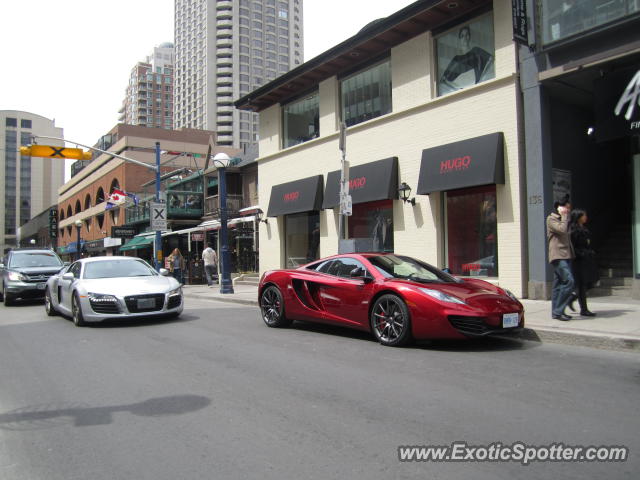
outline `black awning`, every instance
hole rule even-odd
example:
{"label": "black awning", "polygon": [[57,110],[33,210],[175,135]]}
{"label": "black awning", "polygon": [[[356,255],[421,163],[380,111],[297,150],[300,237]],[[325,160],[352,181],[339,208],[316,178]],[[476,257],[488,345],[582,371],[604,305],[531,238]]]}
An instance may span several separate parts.
{"label": "black awning", "polygon": [[417,194],[428,194],[432,192],[444,191],[476,186],[495,184],[504,184],[504,139],[502,131],[445,145],[423,150],[417,190]]}
{"label": "black awning", "polygon": [[319,175],[311,177],[273,186],[272,187],[267,216],[272,217],[289,214],[312,211],[319,211],[322,204],[322,193],[323,175]]}
{"label": "black awning", "polygon": [[[356,204],[381,200],[398,198],[398,157],[389,158],[352,167],[349,170],[349,193],[352,198],[352,203]],[[339,205],[340,179],[340,169],[328,173],[324,199],[322,206],[323,209],[333,208]]]}

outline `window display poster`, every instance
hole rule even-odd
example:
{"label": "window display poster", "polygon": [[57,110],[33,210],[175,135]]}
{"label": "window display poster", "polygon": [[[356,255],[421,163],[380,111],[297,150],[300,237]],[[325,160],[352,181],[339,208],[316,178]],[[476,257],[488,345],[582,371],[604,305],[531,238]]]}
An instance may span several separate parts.
{"label": "window display poster", "polygon": [[493,18],[491,14],[487,14],[471,22],[456,28],[438,37],[436,41],[438,72],[438,94],[441,95],[467,87],[495,77],[494,64],[495,47],[494,43]]}
{"label": "window display poster", "polygon": [[568,196],[571,200],[571,172],[566,170],[556,169],[554,168],[552,171],[553,195],[554,202],[564,200]]}

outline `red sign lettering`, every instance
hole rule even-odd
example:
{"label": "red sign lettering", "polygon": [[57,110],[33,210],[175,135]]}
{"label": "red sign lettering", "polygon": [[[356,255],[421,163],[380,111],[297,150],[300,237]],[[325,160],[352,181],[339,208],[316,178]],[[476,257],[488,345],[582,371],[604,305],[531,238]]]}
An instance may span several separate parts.
{"label": "red sign lettering", "polygon": [[462,157],[441,161],[440,166],[440,174],[446,174],[455,171],[459,171],[463,170],[468,169],[471,163],[471,156],[467,155]]}
{"label": "red sign lettering", "polygon": [[362,188],[366,185],[366,178],[367,177],[363,176],[358,178],[352,179],[349,180],[349,189],[352,190]]}
{"label": "red sign lettering", "polygon": [[296,192],[292,192],[284,194],[284,201],[287,202],[294,201],[298,199],[299,197],[299,191],[294,191]]}

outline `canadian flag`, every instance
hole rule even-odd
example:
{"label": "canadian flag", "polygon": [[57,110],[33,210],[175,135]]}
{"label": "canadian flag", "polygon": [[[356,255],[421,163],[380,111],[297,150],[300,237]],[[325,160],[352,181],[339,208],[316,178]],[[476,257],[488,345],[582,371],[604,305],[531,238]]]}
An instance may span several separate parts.
{"label": "canadian flag", "polygon": [[114,189],[109,197],[107,201],[106,209],[109,209],[115,207],[124,203],[127,197],[125,193],[118,189]]}

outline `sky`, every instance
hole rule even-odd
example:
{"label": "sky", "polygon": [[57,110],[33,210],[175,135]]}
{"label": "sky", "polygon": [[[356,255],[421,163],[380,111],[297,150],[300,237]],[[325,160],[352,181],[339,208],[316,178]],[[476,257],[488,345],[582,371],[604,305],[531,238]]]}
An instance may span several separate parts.
{"label": "sky", "polygon": [[[55,120],[55,125],[64,129],[64,138],[90,146],[116,125],[131,70],[138,61],[143,61],[156,45],[173,40],[174,0],[111,0],[107,2],[84,0],[1,0],[0,7],[3,71],[0,77],[0,110],[22,110]],[[415,0],[303,0],[305,60],[309,60],[354,35],[365,25],[375,19],[387,16],[403,8]]]}

